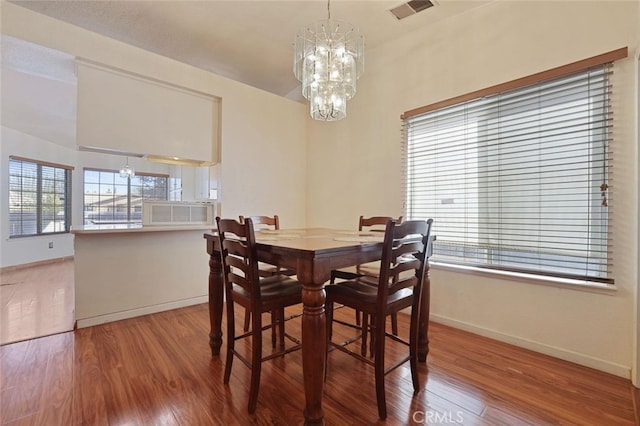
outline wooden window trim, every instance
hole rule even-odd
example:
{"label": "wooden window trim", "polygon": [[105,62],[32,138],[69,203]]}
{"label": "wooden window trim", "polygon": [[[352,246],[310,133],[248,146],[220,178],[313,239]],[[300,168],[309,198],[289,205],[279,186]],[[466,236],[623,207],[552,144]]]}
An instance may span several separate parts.
{"label": "wooden window trim", "polygon": [[406,119],[438,109],[475,99],[514,89],[547,80],[563,76],[628,57],[628,47],[618,49],[589,58],[551,69],[479,90],[428,105],[416,108],[405,112],[401,115],[401,119]]}
{"label": "wooden window trim", "polygon": [[10,160],[20,161],[33,163],[38,165],[52,167],[59,168],[72,171],[75,169],[73,166],[64,165],[46,161],[36,160],[24,157],[16,156],[9,156]]}

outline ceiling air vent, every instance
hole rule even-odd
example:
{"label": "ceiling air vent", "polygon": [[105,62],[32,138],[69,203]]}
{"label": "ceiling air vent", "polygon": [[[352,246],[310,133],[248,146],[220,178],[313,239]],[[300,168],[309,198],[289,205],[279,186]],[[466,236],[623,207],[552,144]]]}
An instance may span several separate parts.
{"label": "ceiling air vent", "polygon": [[390,10],[391,13],[399,20],[400,20],[417,13],[436,5],[435,1],[431,0],[414,0],[402,4]]}

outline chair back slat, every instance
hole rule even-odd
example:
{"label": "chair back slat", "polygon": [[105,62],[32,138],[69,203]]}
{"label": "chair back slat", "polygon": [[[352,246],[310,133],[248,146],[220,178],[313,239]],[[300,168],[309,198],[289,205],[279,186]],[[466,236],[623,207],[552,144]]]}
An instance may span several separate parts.
{"label": "chair back slat", "polygon": [[409,259],[402,257],[390,267],[390,276],[401,276],[403,272],[412,270],[414,271],[418,269],[421,265],[421,261],[417,258]]}
{"label": "chair back slat", "polygon": [[420,295],[424,273],[425,260],[427,260],[427,250],[430,237],[431,227],[433,220],[416,220],[399,223],[390,220],[386,225],[378,288],[378,306],[383,312],[388,297],[405,288],[413,288],[414,294]]}
{"label": "chair back slat", "polygon": [[359,231],[365,231],[384,232],[386,226],[388,222],[395,219],[397,223],[401,223],[403,216],[399,216],[397,220],[392,217],[386,216],[376,216],[365,218],[364,216],[360,216],[359,221]]}
{"label": "chair back slat", "polygon": [[248,218],[243,223],[230,219],[226,219],[216,218],[222,254],[222,261],[225,280],[224,280],[229,292],[233,292],[233,284],[237,285],[250,295],[254,295],[259,297],[259,279],[257,257],[255,245],[255,238],[252,220]]}
{"label": "chair back slat", "polygon": [[[234,268],[240,269],[245,275],[248,275],[249,269],[244,256],[238,256],[237,252],[233,253],[228,249],[227,262],[228,266]],[[231,244],[227,244],[227,248],[228,246]]]}
{"label": "chair back slat", "polygon": [[241,224],[244,223],[245,219],[251,219],[253,223],[254,229],[258,230],[261,229],[267,229],[280,230],[279,219],[279,215],[269,216],[250,216],[246,218],[243,215],[239,216],[239,221]]}
{"label": "chair back slat", "polygon": [[412,255],[423,250],[423,244],[421,236],[419,237],[420,239],[416,240],[416,236],[411,236],[400,240],[398,240],[398,245],[395,247],[393,247],[394,256],[397,258],[407,257],[407,255]]}

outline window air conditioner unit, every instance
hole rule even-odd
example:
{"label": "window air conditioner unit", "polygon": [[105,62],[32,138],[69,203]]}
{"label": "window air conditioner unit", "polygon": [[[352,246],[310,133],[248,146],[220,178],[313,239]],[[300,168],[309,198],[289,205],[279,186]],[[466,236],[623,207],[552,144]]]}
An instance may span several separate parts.
{"label": "window air conditioner unit", "polygon": [[143,201],[143,226],[162,225],[213,225],[215,220],[215,203],[211,202],[192,202],[170,201]]}

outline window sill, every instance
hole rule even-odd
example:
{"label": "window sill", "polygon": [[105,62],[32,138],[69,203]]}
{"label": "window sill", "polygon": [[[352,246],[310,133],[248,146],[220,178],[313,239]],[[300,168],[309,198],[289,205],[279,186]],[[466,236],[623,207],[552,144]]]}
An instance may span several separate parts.
{"label": "window sill", "polygon": [[10,235],[7,239],[8,241],[12,240],[16,240],[25,238],[38,237],[48,237],[58,235],[70,234],[70,231],[59,231],[57,232],[51,232],[36,234],[14,235]]}
{"label": "window sill", "polygon": [[442,263],[430,262],[430,269],[444,270],[461,273],[473,274],[485,276],[493,278],[501,278],[531,284],[535,284],[562,288],[581,291],[586,291],[600,294],[613,295],[618,291],[616,284],[605,284],[597,282],[560,278],[505,271],[495,270]]}

